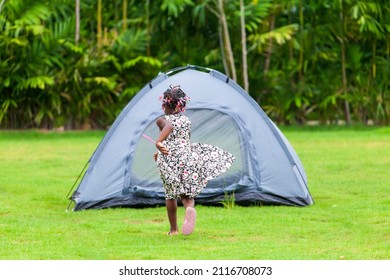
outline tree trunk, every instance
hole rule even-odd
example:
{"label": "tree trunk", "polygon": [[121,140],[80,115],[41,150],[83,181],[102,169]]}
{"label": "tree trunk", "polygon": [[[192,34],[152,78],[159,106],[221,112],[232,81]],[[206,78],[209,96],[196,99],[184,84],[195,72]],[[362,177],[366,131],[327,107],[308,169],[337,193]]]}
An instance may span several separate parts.
{"label": "tree trunk", "polygon": [[224,66],[225,72],[226,75],[230,77],[230,72],[226,57],[224,43],[223,34],[221,25],[219,25],[218,31],[219,35],[219,39],[221,52],[222,60]]}
{"label": "tree trunk", "polygon": [[376,48],[377,50],[376,45],[377,40],[375,39],[373,39],[372,46],[372,67],[373,79],[377,78],[376,77]]}
{"label": "tree trunk", "polygon": [[299,62],[299,81],[301,82],[303,78],[303,67],[304,69],[303,62],[303,54],[304,50],[303,47],[304,43],[303,41],[303,37],[304,31],[303,33],[304,27],[304,20],[303,9],[302,0],[301,0],[299,4],[299,12],[300,30],[300,43]]}
{"label": "tree trunk", "polygon": [[[273,48],[273,45],[272,38],[270,38],[268,48],[267,46],[266,60],[265,58],[264,73],[265,77],[267,77],[268,72],[269,72],[271,60]],[[269,24],[270,26],[270,31],[271,33],[274,29],[275,25],[275,16],[273,15],[271,15]]]}
{"label": "tree trunk", "polygon": [[[341,37],[340,41],[341,47],[341,56],[342,76],[342,91],[344,95],[347,94],[347,85],[346,64],[345,50],[344,31],[344,23],[345,25],[344,18],[343,5],[342,0],[338,0],[340,1],[340,15],[341,33]],[[348,126],[351,122],[350,109],[349,103],[347,99],[344,99],[344,114],[346,123]]]}
{"label": "tree trunk", "polygon": [[231,45],[230,36],[228,28],[228,25],[223,5],[223,0],[218,0],[218,6],[220,14],[220,17],[222,25],[223,30],[224,44],[226,50],[230,71],[231,69],[232,76],[231,78],[236,81],[237,79],[233,53]]}
{"label": "tree trunk", "polygon": [[146,0],[145,5],[146,22],[147,40],[147,56],[151,56],[151,51],[150,47],[151,35],[150,18],[150,0]]}
{"label": "tree trunk", "polygon": [[127,0],[123,0],[123,9],[122,24],[122,30],[125,31],[126,31],[127,27]]}
{"label": "tree trunk", "polygon": [[75,23],[75,44],[77,45],[79,43],[80,37],[80,0],[75,0],[75,18],[76,16]]}
{"label": "tree trunk", "polygon": [[243,80],[244,88],[246,92],[249,92],[248,68],[247,65],[247,49],[246,38],[245,17],[245,10],[244,1],[240,0],[240,13],[241,33],[242,53],[243,74]]}
{"label": "tree trunk", "polygon": [[[345,95],[347,92],[347,86],[346,67],[345,48],[345,43],[343,37],[341,40],[341,56],[342,62],[341,60],[342,68],[342,91]],[[347,124],[350,124],[351,120],[350,115],[350,110],[349,103],[347,99],[344,99],[344,110],[345,120]]]}
{"label": "tree trunk", "polygon": [[114,18],[115,22],[118,22],[120,18],[119,17],[119,6],[120,8],[119,0],[115,0],[114,13]]}
{"label": "tree trunk", "polygon": [[5,0],[2,0],[0,3],[0,14],[2,11],[2,9],[5,2]]}
{"label": "tree trunk", "polygon": [[102,46],[102,0],[98,0],[97,15],[97,41],[98,49],[100,50]]}
{"label": "tree trunk", "polygon": [[[389,81],[385,79],[385,83],[384,90],[381,91],[381,97],[383,101],[384,111],[385,112],[384,117],[384,121],[386,125],[389,125],[390,123],[390,114],[387,113],[390,112],[390,108],[388,108],[388,106],[389,104],[385,102],[386,98],[385,100],[386,90],[388,91],[386,92],[390,91]],[[387,35],[386,42],[386,51],[387,65],[389,64],[390,60],[390,35]]]}
{"label": "tree trunk", "polygon": [[[289,40],[288,43],[288,47],[289,61],[293,61],[294,57],[293,40]],[[292,91],[294,92],[296,89],[296,84],[294,75],[291,75],[290,79]],[[289,10],[288,15],[288,22],[290,25],[292,21],[291,17],[291,13]]]}

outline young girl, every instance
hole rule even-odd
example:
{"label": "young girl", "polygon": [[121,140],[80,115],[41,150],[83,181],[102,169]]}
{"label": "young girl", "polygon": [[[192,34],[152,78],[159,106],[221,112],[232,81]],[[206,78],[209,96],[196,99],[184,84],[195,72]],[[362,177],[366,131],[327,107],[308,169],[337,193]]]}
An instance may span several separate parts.
{"label": "young girl", "polygon": [[196,214],[194,197],[198,195],[206,185],[209,180],[214,178],[229,169],[234,160],[234,156],[218,147],[206,144],[196,143],[190,143],[191,121],[181,113],[185,111],[186,104],[190,98],[178,86],[172,87],[172,86],[164,92],[162,99],[162,106],[165,116],[158,118],[156,123],[160,130],[160,134],[156,141],[156,146],[158,150],[154,156],[164,187],[166,199],[166,205],[170,228],[168,235],[178,235],[177,214],[177,199],[180,199],[186,210],[184,223],[181,230],[182,234],[187,235],[191,234],[194,229],[196,218]]}

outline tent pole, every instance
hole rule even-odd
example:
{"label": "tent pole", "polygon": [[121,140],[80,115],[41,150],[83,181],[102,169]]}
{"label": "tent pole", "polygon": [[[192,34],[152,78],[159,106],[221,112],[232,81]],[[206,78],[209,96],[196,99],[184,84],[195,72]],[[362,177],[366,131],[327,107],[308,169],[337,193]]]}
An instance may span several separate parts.
{"label": "tent pole", "polygon": [[84,171],[86,167],[90,161],[91,160],[88,160],[84,167],[75,181],[73,185],[66,196],[68,198],[71,192],[74,188],[78,180],[80,179],[81,175]]}
{"label": "tent pole", "polygon": [[68,212],[71,205],[73,201],[74,200],[70,200],[70,202],[67,208],[66,207],[66,212]]}

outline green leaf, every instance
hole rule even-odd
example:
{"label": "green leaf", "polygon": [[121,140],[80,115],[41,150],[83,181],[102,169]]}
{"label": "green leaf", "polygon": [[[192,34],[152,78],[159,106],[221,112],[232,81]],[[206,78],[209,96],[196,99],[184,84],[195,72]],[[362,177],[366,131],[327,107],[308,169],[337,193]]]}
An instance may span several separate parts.
{"label": "green leaf", "polygon": [[195,4],[190,0],[164,0],[162,4],[161,5],[161,10],[163,11],[167,11],[168,13],[168,15],[173,15],[174,17],[178,17],[179,13],[183,12],[186,6],[192,6]]}
{"label": "green leaf", "polygon": [[126,61],[123,66],[125,69],[128,68],[130,68],[141,62],[153,66],[160,67],[162,66],[162,62],[159,60],[155,58],[143,56],[139,56],[135,58],[127,61]]}
{"label": "green leaf", "polygon": [[22,46],[23,47],[28,45],[28,40],[24,37],[20,37],[18,38],[12,38],[10,41],[11,44],[15,44],[19,46]]}
{"label": "green leaf", "polygon": [[50,76],[34,76],[36,77],[31,77],[26,80],[26,89],[29,88],[34,88],[45,89],[47,86],[54,85],[54,78]]}

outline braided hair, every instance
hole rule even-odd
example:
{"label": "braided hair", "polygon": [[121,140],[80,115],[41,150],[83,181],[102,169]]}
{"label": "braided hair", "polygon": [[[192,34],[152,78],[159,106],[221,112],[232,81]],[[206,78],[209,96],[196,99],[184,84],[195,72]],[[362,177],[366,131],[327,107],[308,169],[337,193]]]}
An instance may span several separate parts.
{"label": "braided hair", "polygon": [[187,103],[190,99],[184,92],[180,87],[180,85],[173,86],[171,85],[163,94],[163,96],[159,98],[162,100],[162,107],[165,108],[169,108],[173,110],[175,110],[175,112],[183,112],[185,111],[185,107]]}

